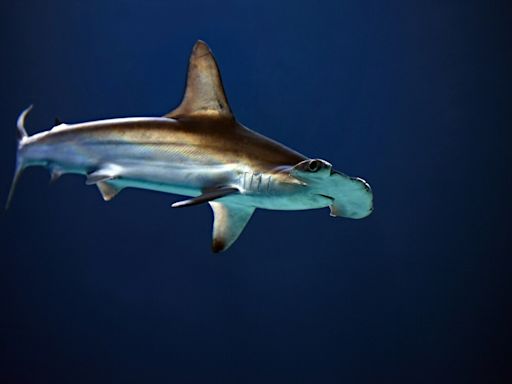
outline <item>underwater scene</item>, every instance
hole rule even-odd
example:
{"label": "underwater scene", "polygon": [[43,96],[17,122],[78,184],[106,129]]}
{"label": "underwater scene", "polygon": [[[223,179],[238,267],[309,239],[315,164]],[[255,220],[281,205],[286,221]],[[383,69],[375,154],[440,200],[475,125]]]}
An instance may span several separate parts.
{"label": "underwater scene", "polygon": [[510,217],[510,83],[505,82],[510,66],[510,8],[507,4],[478,2],[330,1],[67,1],[26,2],[0,4],[2,63],[0,199],[7,209],[0,214],[0,383],[506,383],[512,380],[509,283],[511,268]]}

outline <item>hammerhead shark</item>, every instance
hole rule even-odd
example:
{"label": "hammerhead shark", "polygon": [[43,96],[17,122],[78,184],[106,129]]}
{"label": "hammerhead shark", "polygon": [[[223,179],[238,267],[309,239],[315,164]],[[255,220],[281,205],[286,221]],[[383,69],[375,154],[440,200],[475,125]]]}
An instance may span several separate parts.
{"label": "hammerhead shark", "polygon": [[16,184],[23,170],[30,166],[43,166],[50,170],[52,181],[65,173],[86,175],[86,185],[96,185],[105,201],[109,201],[125,188],[132,187],[188,196],[185,200],[173,203],[171,207],[185,207],[203,203],[210,204],[214,214],[212,252],[223,251],[230,247],[240,235],[256,208],[276,210],[302,210],[329,207],[331,217],[364,218],[373,211],[373,196],[369,185],[361,178],[348,176],[335,170],[328,161],[307,157],[247,128],[237,121],[229,106],[215,58],[206,43],[197,40],[190,56],[185,94],[180,105],[162,117],[137,117],[108,119],[75,124],[56,123],[50,130],[28,136],[24,124],[32,105],[22,112],[17,121],[18,145],[15,173],[5,208],[10,205]]}

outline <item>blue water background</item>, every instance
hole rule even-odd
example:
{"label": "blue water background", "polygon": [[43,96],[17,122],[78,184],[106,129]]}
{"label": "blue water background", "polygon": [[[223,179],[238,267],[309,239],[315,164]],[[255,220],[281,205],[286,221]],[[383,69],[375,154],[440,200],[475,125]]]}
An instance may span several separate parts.
{"label": "blue water background", "polygon": [[26,125],[30,133],[50,129],[55,116],[68,123],[113,117],[162,115],[180,102],[191,45],[200,37],[210,45],[220,65],[230,104],[240,122],[309,156],[327,159],[343,172],[368,179],[375,192],[375,213],[361,221],[329,218],[328,209],[298,212],[257,211],[237,243],[223,255],[210,254],[211,213],[207,205],[174,210],[169,205],[180,197],[141,190],[125,190],[109,204],[79,176],[66,176],[50,187],[45,169],[29,169],[21,180],[10,211],[0,216],[0,383],[287,383],[406,383],[504,382],[511,377],[510,319],[510,202],[511,58],[510,7],[505,2],[449,1],[120,1],[4,1],[0,6],[1,87],[0,120],[0,199],[6,198],[15,158],[15,121],[19,112],[32,102],[36,106]]}

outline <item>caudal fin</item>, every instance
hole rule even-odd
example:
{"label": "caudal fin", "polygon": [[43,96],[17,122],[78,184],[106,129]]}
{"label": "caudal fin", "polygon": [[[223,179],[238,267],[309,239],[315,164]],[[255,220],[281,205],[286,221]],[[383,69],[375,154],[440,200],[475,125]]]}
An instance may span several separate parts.
{"label": "caudal fin", "polygon": [[17,148],[16,163],[14,175],[9,192],[5,207],[6,211],[9,208],[15,189],[24,168],[24,165],[22,159],[19,154],[19,150],[21,146],[23,141],[28,137],[28,135],[24,126],[25,120],[27,116],[33,108],[33,105],[31,105],[23,111],[19,116],[17,122],[17,141],[18,145]]}

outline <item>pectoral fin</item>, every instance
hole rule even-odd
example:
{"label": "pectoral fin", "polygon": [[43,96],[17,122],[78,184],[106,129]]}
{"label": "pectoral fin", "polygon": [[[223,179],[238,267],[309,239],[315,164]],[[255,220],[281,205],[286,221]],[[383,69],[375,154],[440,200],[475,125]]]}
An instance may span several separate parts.
{"label": "pectoral fin", "polygon": [[209,202],[214,214],[212,250],[215,253],[223,251],[229,248],[237,239],[245,227],[256,208],[245,206],[228,203],[229,204],[218,202]]}
{"label": "pectoral fin", "polygon": [[207,202],[235,193],[240,191],[236,188],[228,187],[224,187],[205,192],[199,196],[193,198],[171,204],[173,208],[191,206]]}

